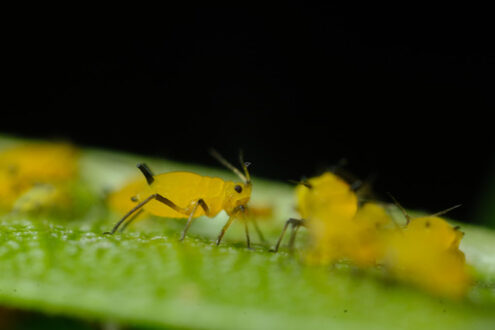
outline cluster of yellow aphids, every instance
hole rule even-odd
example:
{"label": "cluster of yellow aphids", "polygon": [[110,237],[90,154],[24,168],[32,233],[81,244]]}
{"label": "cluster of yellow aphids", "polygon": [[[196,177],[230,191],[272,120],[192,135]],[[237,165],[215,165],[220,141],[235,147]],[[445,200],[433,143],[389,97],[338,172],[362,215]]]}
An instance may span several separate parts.
{"label": "cluster of yellow aphids", "polygon": [[[463,252],[458,247],[464,234],[437,215],[410,219],[404,210],[408,222],[403,226],[399,226],[379,203],[366,203],[359,205],[357,195],[350,185],[333,173],[328,172],[300,183],[296,187],[297,207],[301,218],[288,220],[274,249],[278,250],[287,227],[292,226],[290,246],[294,245],[295,235],[301,226],[307,227],[309,234],[309,245],[303,250],[304,260],[311,264],[330,264],[341,261],[347,261],[362,269],[379,265],[398,280],[414,284],[436,294],[455,298],[462,297],[468,290],[470,283]],[[119,228],[124,228],[145,211],[154,215],[173,218],[186,218],[187,222],[181,237],[184,238],[193,220],[202,215],[213,217],[224,210],[229,216],[216,241],[219,245],[225,232],[236,218],[248,218],[269,213],[270,209],[251,209],[247,206],[251,196],[252,186],[247,164],[240,157],[242,170],[237,169],[214,151],[216,158],[240,177],[241,182],[226,181],[216,177],[208,177],[185,171],[172,172],[156,175],[143,163],[138,166],[144,176],[111,195],[108,200],[112,208],[125,214],[112,230],[112,234]],[[29,211],[70,205],[67,186],[78,174],[78,151],[70,145],[61,143],[29,143],[6,149],[0,153],[0,209],[4,211]],[[247,221],[244,222],[248,247],[250,243]]]}
{"label": "cluster of yellow aphids", "polygon": [[77,177],[79,167],[78,163],[79,153],[73,146],[65,143],[26,143],[3,150],[0,154],[0,211],[26,212],[63,207],[69,207],[69,197],[67,184]]}
{"label": "cluster of yellow aphids", "polygon": [[463,252],[459,250],[459,244],[463,234],[457,227],[453,227],[437,215],[410,219],[406,214],[408,220],[406,226],[399,226],[386,211],[384,207],[377,203],[369,203],[359,206],[357,196],[346,182],[334,174],[327,172],[320,176],[301,182],[296,188],[298,211],[303,219],[289,219],[275,248],[277,250],[288,226],[292,225],[291,245],[293,245],[296,231],[302,225],[308,228],[310,239],[309,246],[304,254],[304,260],[311,264],[330,264],[340,261],[347,261],[362,269],[379,265],[384,267],[387,272],[400,281],[413,284],[438,295],[454,298],[459,298],[465,295],[470,285],[470,277],[467,270]]}
{"label": "cluster of yellow aphids", "polygon": [[[308,227],[310,244],[304,251],[304,260],[311,264],[330,264],[341,261],[348,261],[361,268],[366,268],[381,265],[398,280],[414,284],[435,293],[449,297],[462,297],[467,291],[470,282],[463,254],[458,247],[463,234],[438,216],[433,216],[410,219],[405,226],[399,226],[381,204],[369,202],[359,206],[358,197],[349,184],[333,173],[327,172],[320,176],[302,182],[295,188],[301,219],[288,219],[273,251],[277,251],[288,227],[293,226],[289,246],[293,246],[297,230],[302,226]],[[212,154],[240,177],[242,182],[226,181],[216,177],[208,177],[189,172],[178,171],[156,175],[144,164],[137,165],[145,177],[131,182],[108,198],[108,202],[113,209],[122,213],[127,212],[108,234],[114,234],[119,228],[123,229],[144,212],[163,217],[188,219],[181,237],[183,240],[194,218],[204,215],[213,217],[223,210],[230,216],[215,242],[219,244],[225,232],[235,218],[245,218],[249,213],[248,203],[251,196],[251,182],[246,163],[241,159],[242,171],[238,170],[218,154]],[[247,221],[244,222],[248,247],[250,243]]]}

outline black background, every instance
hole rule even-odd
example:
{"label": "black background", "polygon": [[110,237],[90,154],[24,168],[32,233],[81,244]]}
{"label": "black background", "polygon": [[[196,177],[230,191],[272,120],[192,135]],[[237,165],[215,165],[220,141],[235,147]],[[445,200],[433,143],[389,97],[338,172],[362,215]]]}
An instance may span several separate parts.
{"label": "black background", "polygon": [[389,7],[345,8],[334,6],[305,6],[294,3],[259,7],[208,7],[202,6],[150,8],[137,10],[133,8],[46,8],[24,12],[9,26],[4,44],[7,87],[0,131],[21,136],[68,139],[82,145],[104,147],[211,165],[216,165],[206,151],[213,146],[230,159],[235,159],[240,147],[251,162],[253,175],[282,180],[310,176],[346,157],[348,170],[363,178],[376,174],[375,190],[381,195],[391,191],[406,207],[437,211],[462,202],[465,206],[452,212],[452,217],[475,220],[477,201],[494,166],[493,111],[494,71],[493,20],[487,8],[431,8]]}

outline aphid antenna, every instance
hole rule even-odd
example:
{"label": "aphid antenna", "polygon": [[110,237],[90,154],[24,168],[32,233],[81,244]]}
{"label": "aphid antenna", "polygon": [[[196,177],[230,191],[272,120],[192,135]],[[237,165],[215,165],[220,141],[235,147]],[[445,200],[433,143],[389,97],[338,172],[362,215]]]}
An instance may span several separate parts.
{"label": "aphid antenna", "polygon": [[[212,148],[209,151],[210,155],[216,159],[218,161],[224,166],[229,169],[239,177],[243,181],[247,184],[249,184],[250,180],[243,173],[224,158],[219,152]],[[243,165],[246,166],[245,172],[247,173],[247,165]]]}
{"label": "aphid antenna", "polygon": [[437,212],[431,215],[428,216],[432,217],[438,217],[447,213],[461,206],[462,206],[462,204],[458,204],[458,205],[453,206],[444,210]]}
{"label": "aphid antenna", "polygon": [[405,209],[398,201],[390,192],[387,192],[387,195],[392,199],[394,203],[401,211],[405,217],[406,219],[406,226],[408,225],[411,219],[409,215]]}
{"label": "aphid antenna", "polygon": [[239,149],[239,161],[242,168],[244,172],[245,177],[246,181],[245,179],[246,184],[250,184],[251,182],[250,173],[249,175],[248,167],[252,164],[249,162],[245,162],[244,159],[244,153],[242,149]]}

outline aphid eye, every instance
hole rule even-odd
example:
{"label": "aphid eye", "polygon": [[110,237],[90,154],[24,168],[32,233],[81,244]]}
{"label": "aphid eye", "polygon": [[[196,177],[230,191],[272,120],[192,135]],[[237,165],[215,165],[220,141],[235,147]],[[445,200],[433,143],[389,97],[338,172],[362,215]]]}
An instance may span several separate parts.
{"label": "aphid eye", "polygon": [[237,193],[241,193],[242,191],[242,187],[240,185],[236,185],[234,188]]}

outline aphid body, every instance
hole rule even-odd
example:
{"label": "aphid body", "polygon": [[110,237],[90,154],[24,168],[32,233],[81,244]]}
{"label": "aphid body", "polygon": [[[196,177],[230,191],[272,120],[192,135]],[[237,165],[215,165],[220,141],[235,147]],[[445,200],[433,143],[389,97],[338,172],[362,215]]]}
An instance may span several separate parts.
{"label": "aphid body", "polygon": [[464,234],[456,227],[451,226],[448,222],[438,216],[453,208],[428,216],[410,218],[402,207],[398,205],[405,214],[407,221],[406,226],[389,236],[386,244],[387,248],[384,259],[385,264],[389,272],[396,278],[406,283],[410,283],[436,295],[457,299],[465,296],[471,284],[471,277],[466,266],[464,253],[458,247]]}
{"label": "aphid body", "polygon": [[7,211],[11,210],[16,200],[33,188],[35,192],[30,196],[51,196],[50,189],[39,188],[42,186],[35,187],[40,184],[55,185],[62,185],[77,178],[79,153],[75,147],[65,143],[27,143],[11,147],[0,152],[0,180],[2,183],[0,186],[0,209]]}
{"label": "aphid body", "polygon": [[289,219],[285,225],[273,251],[277,251],[279,247],[288,226],[292,225],[292,231],[289,246],[292,249],[297,231],[301,225],[310,228],[310,233],[315,234],[312,241],[319,240],[320,235],[324,232],[326,227],[332,224],[350,220],[357,213],[358,202],[356,194],[353,192],[350,185],[332,172],[326,172],[321,175],[305,180],[299,183],[295,188],[295,192],[297,203],[297,210],[302,219]]}
{"label": "aphid body", "polygon": [[[138,190],[131,200],[136,204],[114,227],[110,234],[114,233],[122,223],[128,219],[128,223],[134,219],[132,216],[143,210],[157,216],[169,218],[188,218],[186,225],[181,237],[181,241],[185,236],[194,218],[202,216],[214,217],[223,210],[229,215],[229,219],[223,228],[217,240],[217,244],[219,244],[225,232],[235,218],[243,217],[251,196],[252,186],[246,164],[241,159],[241,163],[244,173],[235,168],[218,154],[214,151],[213,155],[221,162],[236,173],[242,180],[242,182],[227,181],[217,177],[202,176],[193,172],[177,171],[154,175],[145,164],[137,164],[144,176],[147,184],[142,187],[140,182],[131,183],[126,189],[125,193]],[[249,247],[249,236],[246,223],[245,224],[246,236]]]}
{"label": "aphid body", "polygon": [[[154,215],[172,218],[188,218],[192,210],[196,209],[193,217],[198,217],[204,215],[210,217],[214,217],[223,210],[230,216],[239,211],[239,207],[247,205],[251,195],[251,183],[238,183],[231,181],[227,181],[217,177],[202,176],[191,172],[168,172],[154,177],[155,179],[151,184],[147,185],[143,191],[137,194],[137,201],[142,201],[149,196],[154,194],[158,194],[170,200],[180,208],[180,211],[169,206],[155,199],[143,206],[145,210]],[[205,208],[195,206],[200,199],[208,206]]]}
{"label": "aphid body", "polygon": [[78,172],[78,162],[79,154],[78,150],[69,144],[61,143],[29,143],[10,148],[0,153],[0,171],[5,171],[15,178],[19,181],[28,182],[29,184],[38,183],[49,183],[60,182],[70,180],[76,177]]}

